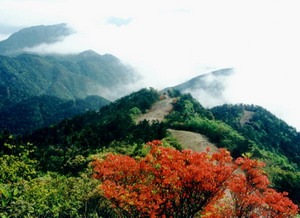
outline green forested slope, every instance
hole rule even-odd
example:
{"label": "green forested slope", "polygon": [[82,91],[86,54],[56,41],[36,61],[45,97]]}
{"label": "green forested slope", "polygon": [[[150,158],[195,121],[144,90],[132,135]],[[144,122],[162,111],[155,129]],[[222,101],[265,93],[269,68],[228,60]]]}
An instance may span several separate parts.
{"label": "green forested slope", "polygon": [[104,97],[114,92],[117,88],[122,89],[129,83],[135,80],[134,73],[132,69],[124,65],[115,57],[107,55],[102,56],[95,53],[92,55],[89,53],[83,53],[73,57],[63,57],[42,56],[27,54],[20,55],[14,58],[10,57],[0,56],[0,108],[4,107],[10,104],[19,102],[25,99],[36,96],[45,95],[55,96],[60,98],[69,99],[84,98],[90,95],[98,95]]}
{"label": "green forested slope", "polygon": [[[225,105],[212,108],[211,111],[215,117],[215,118],[223,121],[239,132],[244,136],[254,141],[264,149],[276,152],[281,153],[289,157],[290,160],[294,162],[300,167],[300,133],[283,121],[279,119],[271,113],[263,108],[259,106],[249,105],[245,105],[241,104],[239,105]],[[246,123],[240,122],[245,113],[253,112],[249,118]]]}
{"label": "green forested slope", "polygon": [[59,122],[64,119],[69,118],[77,114],[81,114],[91,110],[98,110],[105,105],[106,105],[110,102],[102,97],[96,96],[90,96],[84,99],[70,100],[63,99],[52,96],[42,95],[44,96],[39,96],[30,98],[18,103],[11,105],[0,111],[0,129],[5,129],[14,134],[27,134],[37,129],[48,126],[51,124]]}
{"label": "green forested slope", "polygon": [[24,141],[29,141],[38,146],[38,153],[44,169],[68,172],[67,162],[79,155],[86,155],[95,150],[110,146],[117,147],[119,141],[128,145],[132,145],[136,144],[139,146],[146,142],[157,138],[161,139],[165,136],[166,132],[164,125],[157,122],[151,124],[147,121],[137,124],[134,121],[134,117],[150,108],[153,103],[158,100],[158,93],[154,90],[143,89],[128,96],[122,98],[108,105],[103,107],[97,112],[89,112],[85,114],[77,116],[72,119],[67,119],[55,125],[41,129],[26,137]]}
{"label": "green forested slope", "polygon": [[[94,98],[96,106],[92,106],[93,103],[89,100],[79,100],[94,95],[111,98],[122,96],[126,93],[126,86],[137,79],[136,75],[130,67],[122,64],[119,59],[111,55],[100,55],[92,51],[87,51],[77,55],[63,56],[42,56],[30,54],[23,54],[16,57],[12,57],[0,56],[0,129],[7,129],[13,133],[21,133],[30,132],[36,129],[50,124],[54,122],[58,122],[63,118],[68,118],[75,114],[84,112],[88,109],[97,110],[105,104]],[[74,107],[67,105],[76,102]],[[44,104],[48,105],[41,108],[38,106]],[[87,105],[83,106],[84,102]]]}
{"label": "green forested slope", "polygon": [[218,119],[211,111],[206,109],[189,95],[181,95],[177,93],[170,93],[173,97],[177,96],[173,104],[173,110],[163,123],[156,122],[152,123],[146,121],[136,124],[133,119],[140,114],[146,112],[153,104],[159,100],[159,93],[152,89],[143,89],[105,106],[96,112],[89,112],[36,131],[34,133],[21,138],[15,139],[7,133],[3,132],[0,138],[1,167],[0,180],[0,190],[3,194],[0,198],[0,215],[26,216],[37,217],[41,216],[58,217],[78,216],[83,217],[103,216],[108,217],[117,217],[110,204],[97,190],[98,183],[91,178],[91,172],[87,165],[93,159],[92,154],[101,157],[108,153],[117,153],[126,154],[138,158],[145,155],[144,143],[156,139],[162,139],[169,145],[181,148],[173,139],[167,136],[167,127],[198,132],[205,135],[219,147],[224,147],[231,151],[235,157],[242,155],[251,156],[265,161],[267,165],[267,170],[275,188],[280,191],[288,191],[291,199],[299,204],[299,171],[296,165],[292,163],[287,155],[269,150],[245,136],[238,130]]}

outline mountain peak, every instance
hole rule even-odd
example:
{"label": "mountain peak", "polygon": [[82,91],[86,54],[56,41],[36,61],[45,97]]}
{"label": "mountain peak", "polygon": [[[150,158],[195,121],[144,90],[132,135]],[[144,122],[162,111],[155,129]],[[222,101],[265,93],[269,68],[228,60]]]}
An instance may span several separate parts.
{"label": "mountain peak", "polygon": [[211,72],[212,75],[217,76],[229,76],[233,74],[234,72],[234,68],[224,68]]}
{"label": "mountain peak", "polygon": [[85,51],[84,51],[78,54],[79,56],[84,57],[97,57],[102,56],[93,50],[87,50]]}
{"label": "mountain peak", "polygon": [[64,23],[53,25],[44,25],[34,26],[22,29],[17,32],[13,34],[7,39],[0,42],[0,55],[12,55],[20,53],[25,48],[31,48],[39,45],[43,43],[52,44],[60,41],[67,36],[75,33]]}

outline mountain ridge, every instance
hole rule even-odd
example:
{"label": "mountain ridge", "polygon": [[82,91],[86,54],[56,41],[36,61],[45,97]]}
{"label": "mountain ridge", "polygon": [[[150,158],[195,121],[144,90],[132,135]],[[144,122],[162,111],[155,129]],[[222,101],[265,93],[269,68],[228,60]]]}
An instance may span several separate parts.
{"label": "mountain ridge", "polygon": [[60,24],[50,25],[47,26],[43,25],[35,26],[24,28],[13,34],[6,39],[0,42],[0,55],[16,55],[23,52],[23,49],[27,48],[31,48],[39,45],[44,43],[49,44],[55,43],[61,41],[66,37],[75,32],[69,28],[64,22]]}
{"label": "mountain ridge", "polygon": [[190,93],[204,105],[207,107],[212,107],[226,103],[226,99],[224,95],[224,91],[227,87],[226,80],[230,78],[234,73],[234,68],[223,68],[208,73],[197,76],[185,82],[169,88],[164,89],[166,90],[171,88],[179,91],[183,93]]}
{"label": "mountain ridge", "polygon": [[40,96],[36,96],[17,103],[6,108],[0,111],[0,129],[4,129],[14,134],[28,134],[33,131],[50,125],[59,122],[64,119],[71,118],[76,115],[84,113],[88,111],[97,111],[102,107],[110,103],[108,100],[98,96],[89,96],[84,99],[68,100],[63,99],[52,96],[47,96],[44,95]]}

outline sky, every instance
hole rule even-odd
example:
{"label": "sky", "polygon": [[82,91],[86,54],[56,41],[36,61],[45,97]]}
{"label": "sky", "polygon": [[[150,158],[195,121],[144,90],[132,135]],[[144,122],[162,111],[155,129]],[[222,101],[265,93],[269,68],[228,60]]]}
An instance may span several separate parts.
{"label": "sky", "polygon": [[91,48],[100,54],[111,53],[132,66],[143,75],[144,80],[138,85],[142,86],[152,86],[158,89],[176,85],[194,77],[220,68],[233,67],[236,73],[226,82],[227,88],[224,94],[228,103],[244,103],[261,105],[296,128],[300,130],[299,102],[300,84],[300,17],[298,0],[150,0],[112,0],[108,1],[100,0],[0,0],[0,40],[4,39],[17,30],[28,26],[66,23],[75,30],[76,34],[71,35],[62,42],[51,45],[41,45],[33,50],[41,52],[77,53]]}

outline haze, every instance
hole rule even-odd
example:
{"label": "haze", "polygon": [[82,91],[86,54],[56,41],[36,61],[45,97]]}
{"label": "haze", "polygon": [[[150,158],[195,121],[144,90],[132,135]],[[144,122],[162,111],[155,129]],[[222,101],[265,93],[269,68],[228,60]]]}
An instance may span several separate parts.
{"label": "haze", "polygon": [[52,45],[42,45],[32,50],[42,53],[77,53],[91,48],[101,54],[111,53],[132,66],[143,75],[144,79],[138,86],[152,86],[158,89],[176,85],[201,74],[225,67],[235,67],[236,74],[228,80],[225,95],[228,103],[245,103],[261,105],[300,130],[300,104],[298,99],[300,78],[299,56],[300,44],[298,1],[294,0],[232,0],[222,1],[212,0],[208,1],[194,0],[167,0],[161,1],[129,0],[125,1],[117,0],[106,1],[96,0],[0,0],[0,40],[7,38],[10,34],[24,27],[44,24],[45,25],[61,23],[66,23],[78,33],[67,37],[63,42]]}

